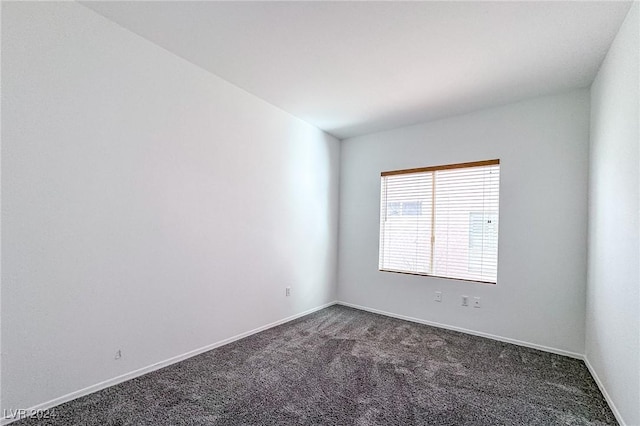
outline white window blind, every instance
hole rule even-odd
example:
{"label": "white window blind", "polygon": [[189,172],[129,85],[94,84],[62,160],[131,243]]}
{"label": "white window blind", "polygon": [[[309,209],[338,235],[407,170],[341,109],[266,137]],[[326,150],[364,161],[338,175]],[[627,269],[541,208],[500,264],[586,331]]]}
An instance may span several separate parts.
{"label": "white window blind", "polygon": [[498,259],[499,189],[499,159],[478,162],[386,172],[381,173],[380,259],[379,270],[418,274],[492,283],[496,283]]}

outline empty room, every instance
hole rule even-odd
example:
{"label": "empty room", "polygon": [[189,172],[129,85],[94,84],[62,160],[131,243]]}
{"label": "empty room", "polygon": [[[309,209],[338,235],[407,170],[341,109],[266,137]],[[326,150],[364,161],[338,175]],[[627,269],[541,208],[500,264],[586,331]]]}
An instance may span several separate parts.
{"label": "empty room", "polygon": [[1,162],[0,425],[640,425],[640,3],[636,1],[444,1],[440,2],[238,1],[3,1],[1,5]]}

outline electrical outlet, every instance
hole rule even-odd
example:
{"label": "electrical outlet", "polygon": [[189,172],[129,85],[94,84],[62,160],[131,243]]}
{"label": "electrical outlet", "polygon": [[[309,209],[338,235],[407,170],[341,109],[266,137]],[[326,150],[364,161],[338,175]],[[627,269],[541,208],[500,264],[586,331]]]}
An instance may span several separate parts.
{"label": "electrical outlet", "polygon": [[481,306],[480,301],[480,297],[474,297],[473,302],[473,307],[476,308],[480,308]]}
{"label": "electrical outlet", "polygon": [[468,306],[468,296],[464,295],[462,297],[462,306]]}
{"label": "electrical outlet", "polygon": [[435,299],[433,299],[437,302],[441,302],[442,300],[442,292],[440,291],[436,291],[435,294]]}
{"label": "electrical outlet", "polygon": [[117,360],[118,360],[122,357],[122,353],[120,349],[116,352],[114,359]]}
{"label": "electrical outlet", "polygon": [[286,287],[285,292],[285,296],[288,297],[291,295],[291,287]]}

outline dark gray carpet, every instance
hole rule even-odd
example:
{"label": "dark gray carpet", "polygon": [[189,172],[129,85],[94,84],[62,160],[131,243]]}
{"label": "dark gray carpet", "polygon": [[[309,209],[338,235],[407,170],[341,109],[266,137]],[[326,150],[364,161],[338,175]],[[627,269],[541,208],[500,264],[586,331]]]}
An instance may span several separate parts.
{"label": "dark gray carpet", "polygon": [[165,368],[54,408],[55,418],[44,420],[21,420],[14,425],[42,424],[55,425],[587,425],[616,424],[614,417],[582,361],[482,338],[390,318],[341,306],[331,307]]}

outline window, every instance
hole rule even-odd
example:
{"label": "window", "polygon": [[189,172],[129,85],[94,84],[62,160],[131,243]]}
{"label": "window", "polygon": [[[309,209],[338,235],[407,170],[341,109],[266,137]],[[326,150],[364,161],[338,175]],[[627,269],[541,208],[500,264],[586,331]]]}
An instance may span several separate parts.
{"label": "window", "polygon": [[497,277],[499,210],[499,159],[478,162],[385,172],[381,174],[380,252],[379,269],[383,271],[408,273],[491,283],[496,283]]}

